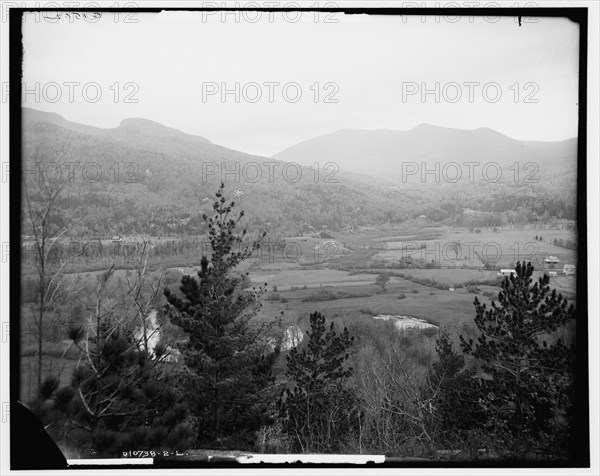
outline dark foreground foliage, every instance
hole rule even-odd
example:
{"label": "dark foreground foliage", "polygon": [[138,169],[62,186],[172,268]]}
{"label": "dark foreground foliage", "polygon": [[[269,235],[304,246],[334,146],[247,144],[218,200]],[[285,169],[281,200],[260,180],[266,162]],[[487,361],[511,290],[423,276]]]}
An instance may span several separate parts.
{"label": "dark foreground foliage", "polygon": [[[205,218],[211,244],[211,255],[203,258],[197,275],[182,277],[177,287],[164,289],[165,321],[184,336],[171,346],[162,343],[150,352],[146,333],[141,339],[131,322],[144,323],[147,309],[156,305],[160,280],[147,287],[144,259],[140,260],[136,282],[127,275],[128,291],[120,297],[106,289],[114,268],[101,276],[87,304],[91,315],[70,324],[68,333],[79,358],[67,385],[55,375],[45,376],[31,405],[57,443],[82,457],[97,456],[114,457],[132,449],[185,451],[189,447],[278,452],[365,453],[436,458],[442,449],[464,460],[484,457],[500,459],[567,459],[573,454],[575,397],[574,390],[575,346],[557,336],[574,320],[575,308],[549,286],[548,275],[533,283],[531,264],[516,264],[516,275],[504,279],[498,298],[489,308],[474,298],[477,341],[462,339],[458,350],[445,332],[434,343],[432,335],[420,334],[420,340],[398,335],[392,325],[380,334],[361,326],[339,330],[318,311],[310,315],[308,339],[290,350],[278,378],[273,368],[282,367],[281,341],[271,337],[279,319],[258,327],[253,320],[261,306],[260,296],[266,288],[250,289],[247,275],[236,268],[257,249],[264,234],[248,240],[246,231],[237,231],[243,212],[231,219],[234,202],[227,203],[222,185],[213,204],[214,216]],[[174,347],[179,347],[183,358],[176,364],[168,358]],[[388,280],[383,276],[378,283],[384,291]]]}
{"label": "dark foreground foliage", "polygon": [[179,295],[165,289],[167,301],[166,312],[170,320],[190,337],[182,347],[186,368],[179,379],[188,404],[197,422],[197,445],[236,449],[252,449],[258,428],[269,422],[268,408],[274,389],[274,378],[270,370],[276,355],[276,349],[269,349],[265,336],[265,327],[251,327],[249,321],[260,309],[259,293],[265,290],[243,291],[244,275],[235,275],[235,268],[260,246],[259,240],[249,243],[243,242],[247,231],[237,232],[236,227],[244,212],[236,219],[229,218],[235,203],[226,203],[222,185],[216,195],[217,199],[214,204],[215,217],[206,217],[212,252],[210,260],[204,256],[197,276],[183,276]]}

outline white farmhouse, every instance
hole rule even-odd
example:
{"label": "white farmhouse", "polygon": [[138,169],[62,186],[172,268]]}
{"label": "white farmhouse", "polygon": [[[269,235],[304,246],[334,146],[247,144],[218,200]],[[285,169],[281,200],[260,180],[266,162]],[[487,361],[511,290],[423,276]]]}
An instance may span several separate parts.
{"label": "white farmhouse", "polygon": [[513,269],[500,269],[500,272],[496,275],[500,277],[505,276],[509,276],[516,275],[516,271]]}

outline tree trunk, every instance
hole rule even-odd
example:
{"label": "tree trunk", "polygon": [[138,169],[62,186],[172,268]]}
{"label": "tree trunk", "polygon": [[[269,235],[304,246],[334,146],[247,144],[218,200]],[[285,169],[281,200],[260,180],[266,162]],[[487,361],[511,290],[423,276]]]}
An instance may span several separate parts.
{"label": "tree trunk", "polygon": [[42,377],[42,364],[43,360],[42,356],[43,344],[43,331],[42,324],[43,326],[44,308],[44,294],[43,275],[40,284],[40,301],[39,305],[38,328],[38,361],[37,384],[37,390],[41,389]]}

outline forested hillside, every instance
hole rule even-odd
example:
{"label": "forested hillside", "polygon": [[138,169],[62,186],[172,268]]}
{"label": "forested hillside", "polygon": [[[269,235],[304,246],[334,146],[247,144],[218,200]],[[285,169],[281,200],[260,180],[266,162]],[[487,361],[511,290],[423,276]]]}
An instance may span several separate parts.
{"label": "forested hillside", "polygon": [[[352,229],[362,225],[395,224],[424,215],[431,221],[459,225],[485,226],[562,218],[573,219],[575,214],[575,172],[563,173],[555,181],[543,180],[533,183],[502,181],[496,184],[484,182],[467,183],[463,186],[446,182],[426,189],[422,183],[405,183],[369,176],[377,167],[373,161],[365,162],[364,175],[348,172],[332,160],[319,162],[319,167],[308,167],[264,157],[253,156],[216,145],[204,138],[190,135],[144,119],[126,119],[115,129],[101,129],[70,122],[57,115],[24,108],[24,170],[26,179],[31,183],[65,181],[65,188],[57,199],[62,221],[69,225],[68,236],[87,237],[121,234],[150,234],[156,236],[197,235],[207,232],[201,216],[211,209],[210,193],[223,181],[233,191],[237,203],[246,210],[249,227],[289,236],[311,231]],[[36,201],[36,187],[31,185],[28,189],[32,200]]]}

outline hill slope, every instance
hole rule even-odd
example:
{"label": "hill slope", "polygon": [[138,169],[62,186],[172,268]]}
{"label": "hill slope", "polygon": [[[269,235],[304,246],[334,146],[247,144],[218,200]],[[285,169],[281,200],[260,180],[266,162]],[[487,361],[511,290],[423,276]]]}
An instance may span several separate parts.
{"label": "hill slope", "polygon": [[[58,201],[62,221],[69,229],[67,236],[86,236],[143,233],[162,236],[197,235],[207,232],[201,215],[211,213],[214,193],[221,181],[225,181],[227,193],[246,214],[246,225],[250,231],[267,230],[272,235],[295,236],[309,230],[346,231],[364,225],[397,224],[426,215],[429,221],[463,225],[467,223],[494,224],[560,217],[574,217],[574,169],[551,180],[526,183],[505,181],[491,188],[486,181],[438,184],[404,183],[381,167],[382,177],[374,177],[378,160],[369,161],[369,175],[347,172],[341,166],[344,160],[359,164],[360,150],[377,155],[393,149],[400,142],[409,156],[430,163],[440,157],[453,157],[459,164],[476,155],[466,146],[467,140],[458,141],[456,131],[423,126],[407,133],[388,131],[345,131],[313,140],[313,145],[325,142],[333,152],[341,137],[345,154],[339,151],[340,169],[316,170],[280,160],[247,154],[214,144],[202,137],[190,135],[145,119],[124,119],[118,128],[104,129],[71,122],[56,114],[23,109],[23,161],[25,170],[54,170],[43,165],[53,162],[75,162],[79,164]],[[458,136],[467,137],[474,133],[478,139],[478,150],[489,150],[488,155],[507,165],[522,157],[532,158],[533,154],[555,157],[573,145],[567,141],[550,153],[547,145],[530,144],[524,156],[519,143],[489,130],[462,131]],[[33,200],[41,200],[34,174],[25,174]],[[335,160],[330,156],[318,156],[321,165]],[[433,133],[437,143],[429,145]],[[410,136],[408,143],[397,138]],[[65,167],[61,177],[69,177]]]}
{"label": "hill slope", "polygon": [[[325,225],[332,229],[365,224],[378,217],[382,221],[386,211],[407,210],[412,202],[423,198],[423,192],[415,189],[404,191],[402,206],[393,200],[399,194],[390,186],[382,186],[383,180],[312,169],[235,151],[212,143],[204,138],[187,134],[144,119],[126,119],[115,129],[103,129],[71,122],[56,114],[24,109],[23,117],[24,161],[29,171],[35,168],[34,162],[51,163],[61,160],[80,163],[61,200],[60,206],[75,235],[148,233],[155,234],[195,234],[204,232],[202,213],[210,213],[215,191],[221,181],[225,181],[227,191],[246,212],[248,228],[269,228],[282,233],[297,234],[307,225],[320,230]],[[63,167],[63,177],[68,176],[67,168]]]}
{"label": "hill slope", "polygon": [[[534,169],[525,170],[525,164],[532,162],[539,166],[538,176],[549,178],[561,173],[575,171],[577,152],[577,138],[556,142],[523,142],[512,139],[488,128],[481,128],[474,130],[461,130],[423,124],[409,131],[371,130],[342,130],[305,141],[288,148],[273,156],[277,159],[309,164],[316,161],[320,163],[336,162],[342,170],[401,180],[414,177],[410,163],[417,163],[420,174],[423,162],[428,170],[434,170],[435,162],[439,163],[440,171],[446,164],[455,163],[460,165],[463,173],[468,174],[470,169],[462,164],[468,162],[481,164],[479,168],[472,168],[474,178],[481,178],[481,167],[487,163],[497,163],[505,170],[517,161],[524,175]],[[454,178],[456,171],[447,169],[447,176]]]}

